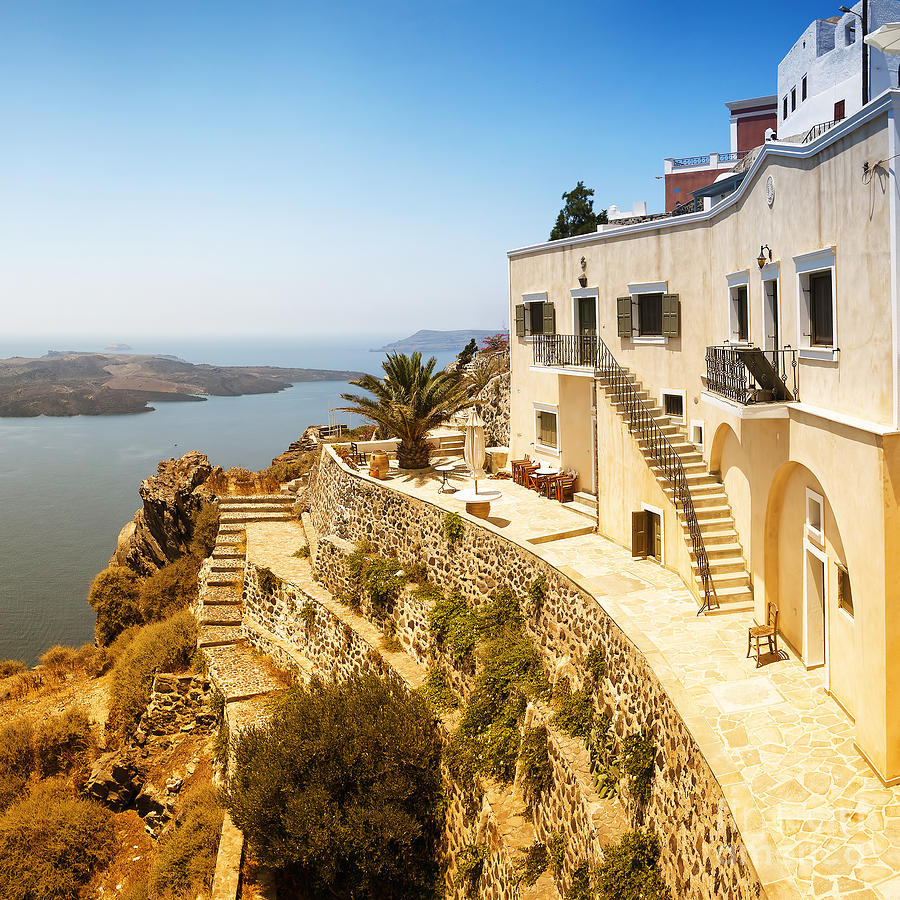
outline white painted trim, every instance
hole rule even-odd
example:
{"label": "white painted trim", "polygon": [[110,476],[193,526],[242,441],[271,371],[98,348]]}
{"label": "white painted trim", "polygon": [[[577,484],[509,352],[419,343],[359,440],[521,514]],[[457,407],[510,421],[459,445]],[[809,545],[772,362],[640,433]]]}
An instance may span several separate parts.
{"label": "white painted trim", "polygon": [[830,422],[836,423],[862,431],[866,433],[882,436],[898,433],[896,429],[870,421],[800,402],[790,404],[791,418],[796,418],[795,413],[803,413]]}
{"label": "white painted trim", "polygon": [[[688,437],[689,441],[702,450],[705,449],[705,420],[691,419],[689,425],[689,433]],[[698,443],[694,440],[694,429],[698,427],[701,429],[702,440]]]}
{"label": "white painted trim", "polygon": [[729,287],[735,287],[743,285],[749,285],[749,269],[743,269],[726,275],[727,282]]}
{"label": "white painted trim", "polygon": [[[814,541],[820,548],[824,548],[824,528],[825,508],[823,496],[814,491],[806,487],[805,496],[805,530],[807,537]],[[817,529],[810,523],[810,501],[819,507],[819,518],[821,527]]]}
{"label": "white painted trim", "polygon": [[[819,668],[824,665],[826,673],[826,687],[830,690],[829,653],[829,631],[830,625],[829,604],[829,570],[827,554],[804,538],[803,547],[803,594],[802,617],[802,653],[804,666],[808,669]],[[809,607],[807,566],[806,553],[810,553],[823,564],[824,626],[824,660],[822,664],[816,663],[809,666],[808,625],[808,611]]]}
{"label": "white painted trim", "polygon": [[682,400],[682,416],[678,419],[673,417],[673,421],[680,421],[681,424],[685,424],[687,412],[686,395],[686,391],[677,389],[663,388],[660,390],[659,399],[660,405],[663,415],[667,415],[665,412],[665,398],[667,395],[680,396]]}
{"label": "white painted trim", "polygon": [[642,336],[636,335],[630,339],[633,344],[662,345],[667,345],[669,339],[667,336],[655,335]]}
{"label": "white painted trim", "polygon": [[761,317],[763,332],[763,348],[766,349],[768,340],[767,329],[767,313],[768,293],[765,286],[771,282],[775,283],[776,316],[775,327],[776,334],[775,349],[781,349],[778,345],[783,345],[782,316],[783,299],[782,294],[780,272],[780,261],[773,261],[763,266],[760,270]]}
{"label": "white painted trim", "polygon": [[548,292],[538,292],[536,293],[532,293],[522,294],[522,303],[527,304],[537,302],[548,302]]}
{"label": "white painted trim", "polygon": [[[794,256],[797,295],[796,318],[797,331],[796,340],[800,358],[836,361],[836,351],[839,345],[838,338],[836,268],[835,246],[831,246],[814,251]],[[832,300],[832,337],[834,342],[830,345],[812,345],[810,308],[805,295],[809,293],[808,282],[810,275],[830,272]],[[804,327],[809,328],[809,333],[804,332]],[[807,289],[803,289],[806,278]]]}
{"label": "white painted trim", "polygon": [[780,260],[776,260],[765,264],[760,270],[761,281],[777,280],[780,275]]}
{"label": "white painted trim", "polygon": [[[665,530],[665,515],[662,509],[643,502],[641,506],[642,511],[654,513],[658,516],[660,525],[660,557],[659,564],[665,566],[666,557]],[[648,557],[654,558],[648,551]]]}
{"label": "white painted trim", "polygon": [[657,282],[633,283],[628,283],[627,288],[630,295],[649,293],[668,293],[668,281],[655,281]]}
{"label": "white painted trim", "polygon": [[510,258],[608,240],[617,237],[667,228],[684,228],[719,217],[741,201],[751,188],[763,164],[771,158],[805,159],[813,157],[871,121],[893,109],[894,105],[900,103],[900,88],[886,91],[861,109],[808,144],[799,144],[775,141],[766,142],[741,184],[735,192],[709,210],[675,217],[667,217],[651,221],[558,240],[530,245],[508,251],[506,255]]}
{"label": "white painted trim", "polygon": [[[751,344],[752,331],[751,302],[749,269],[744,269],[733,273],[726,275],[728,290],[727,296],[728,328],[726,342],[738,346]],[[746,288],[747,339],[742,340],[735,336],[739,334],[737,327],[736,300],[735,290],[742,287]]]}
{"label": "white painted trim", "polygon": [[576,367],[560,368],[551,366],[535,365],[531,365],[528,370],[532,372],[550,373],[565,376],[594,378],[594,371],[593,367]]}
{"label": "white painted trim", "polygon": [[[559,409],[558,405],[533,402],[533,445],[536,451],[547,453],[557,456],[561,455],[559,446],[561,442]],[[544,445],[539,442],[539,435],[537,423],[537,412],[548,412],[556,415],[556,431],[557,445],[555,448]]]}
{"label": "white painted trim", "polygon": [[573,289],[569,292],[573,298],[579,298],[598,297],[599,291],[597,287],[585,288]]}
{"label": "white painted trim", "polygon": [[900,185],[897,178],[896,161],[898,151],[900,119],[893,108],[888,113],[888,159],[892,162],[888,170],[891,176],[891,188],[889,198],[890,224],[890,254],[892,329],[892,376],[893,398],[893,425],[895,430],[900,429],[900,283],[900,273],[898,269],[900,254],[900,222],[898,222],[898,192]]}
{"label": "white painted trim", "polygon": [[580,323],[578,320],[578,300],[594,298],[595,314],[595,334],[599,335],[600,323],[599,296],[599,292],[597,288],[585,288],[570,290],[572,307],[572,332],[575,336],[580,334]]}
{"label": "white painted trim", "polygon": [[[702,402],[726,412],[740,419],[790,419],[788,403],[767,403],[753,404],[746,406],[736,403],[710,391],[701,391],[700,397]],[[797,405],[791,402],[790,406]]]}
{"label": "white painted trim", "polygon": [[796,255],[792,257],[795,265],[795,270],[798,275],[827,269],[835,266],[836,246],[832,245],[812,251]]}
{"label": "white painted trim", "polygon": [[814,347],[808,347],[798,349],[798,358],[801,359],[824,361],[838,361],[839,356],[837,348],[830,349],[826,348],[821,349]]}

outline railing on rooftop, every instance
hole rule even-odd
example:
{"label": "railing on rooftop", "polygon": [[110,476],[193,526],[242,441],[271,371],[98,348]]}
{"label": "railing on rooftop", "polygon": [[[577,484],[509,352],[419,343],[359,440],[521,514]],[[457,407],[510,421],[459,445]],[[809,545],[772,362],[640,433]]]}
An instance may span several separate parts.
{"label": "railing on rooftop", "polygon": [[719,607],[710,570],[708,557],[681,459],[662,430],[655,416],[640,397],[633,383],[634,379],[620,366],[602,338],[592,335],[556,335],[535,335],[533,343],[533,360],[535,365],[558,366],[593,366],[595,374],[605,380],[620,414],[627,420],[630,429],[640,443],[649,463],[659,469],[672,486],[674,503],[676,511],[680,508],[691,542],[691,547],[703,590],[702,602],[698,614]]}
{"label": "railing on rooftop", "polygon": [[[708,390],[742,405],[765,402],[782,402],[799,400],[799,375],[797,350],[789,347],[780,349],[764,350],[752,347],[737,348],[726,345],[706,347],[706,385]],[[754,356],[764,357],[771,366],[771,371],[766,365],[753,371],[748,365],[748,358],[752,362]]]}
{"label": "railing on rooftop", "polygon": [[736,162],[743,158],[749,151],[738,151],[734,152],[719,154],[718,158],[720,163],[725,162]]}
{"label": "railing on rooftop", "polygon": [[704,203],[703,198],[692,198],[692,199],[675,207],[671,212],[671,216],[675,216],[704,211]]}
{"label": "railing on rooftop", "polygon": [[811,142],[829,130],[844,119],[842,118],[820,123],[815,125],[809,129],[802,142],[803,144]]}
{"label": "railing on rooftop", "polygon": [[718,164],[725,163],[736,162],[748,153],[748,151],[737,151],[727,153],[709,154],[685,158],[673,159],[672,164],[673,168],[681,168],[701,166],[709,166],[712,162],[712,157],[716,156]]}

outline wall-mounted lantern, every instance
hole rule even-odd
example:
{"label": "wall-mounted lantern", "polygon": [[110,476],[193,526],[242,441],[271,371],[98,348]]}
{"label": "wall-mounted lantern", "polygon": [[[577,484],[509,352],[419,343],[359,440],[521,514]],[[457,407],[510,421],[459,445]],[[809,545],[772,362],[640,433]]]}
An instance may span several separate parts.
{"label": "wall-mounted lantern", "polygon": [[757,262],[760,269],[762,269],[766,264],[767,260],[772,261],[772,252],[768,245],[762,245],[760,248],[759,255],[757,258]]}
{"label": "wall-mounted lantern", "polygon": [[586,288],[587,286],[586,266],[587,266],[586,258],[583,255],[580,262],[582,273],[578,278],[581,288]]}

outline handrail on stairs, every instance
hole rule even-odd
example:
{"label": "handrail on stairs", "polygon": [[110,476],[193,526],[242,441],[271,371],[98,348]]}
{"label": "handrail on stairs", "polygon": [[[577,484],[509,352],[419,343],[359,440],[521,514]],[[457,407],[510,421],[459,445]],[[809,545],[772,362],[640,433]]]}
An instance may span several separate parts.
{"label": "handrail on stairs", "polygon": [[638,394],[634,386],[603,340],[599,335],[595,370],[611,387],[616,402],[623,404],[623,414],[627,414],[630,428],[646,445],[648,454],[653,462],[660,467],[673,488],[673,501],[677,510],[680,503],[691,541],[692,548],[703,587],[703,602],[697,613],[699,615],[719,606],[710,570],[708,557],[681,459],[661,429],[655,417]]}

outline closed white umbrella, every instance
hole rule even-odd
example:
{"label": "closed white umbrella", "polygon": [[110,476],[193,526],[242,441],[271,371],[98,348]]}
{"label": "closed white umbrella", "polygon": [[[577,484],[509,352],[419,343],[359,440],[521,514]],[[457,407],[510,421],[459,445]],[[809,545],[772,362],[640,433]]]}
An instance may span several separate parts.
{"label": "closed white umbrella", "polygon": [[865,43],[884,53],[893,54],[900,54],[900,22],[885,23],[865,37]]}
{"label": "closed white umbrella", "polygon": [[485,461],[485,448],[484,423],[474,407],[472,407],[465,423],[464,460],[472,472],[475,480],[475,492],[478,492],[478,477],[484,474],[483,469]]}

